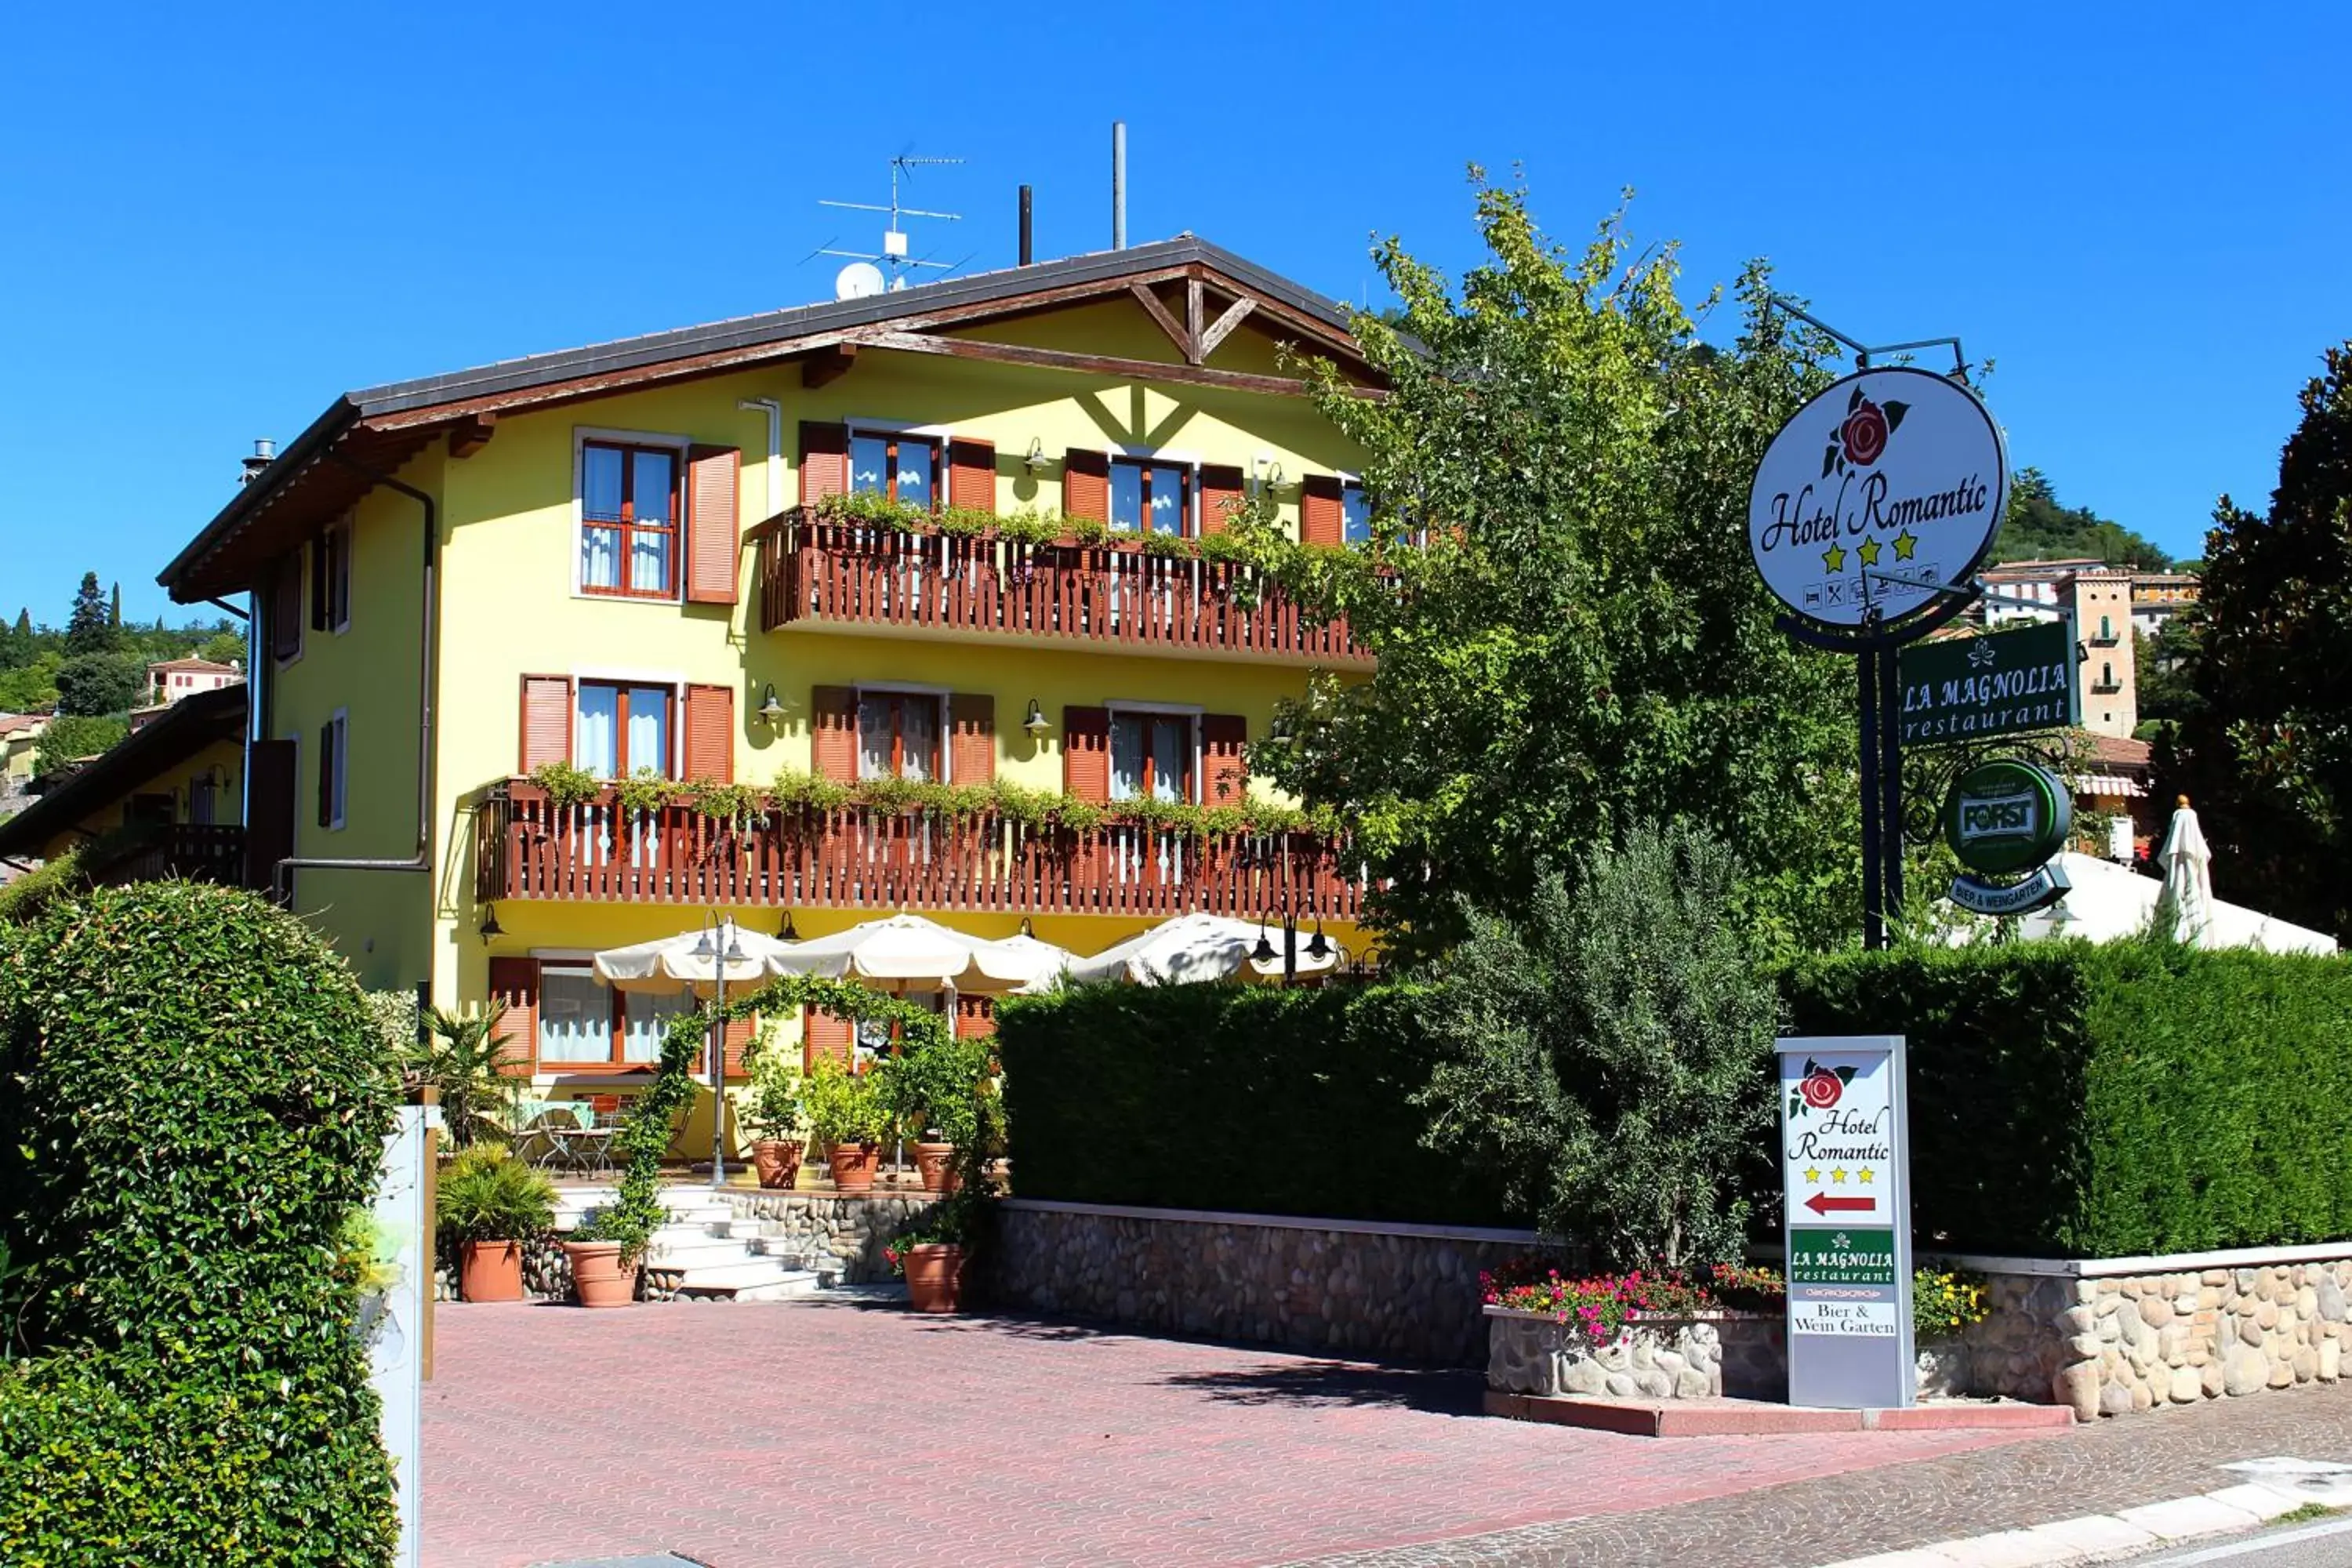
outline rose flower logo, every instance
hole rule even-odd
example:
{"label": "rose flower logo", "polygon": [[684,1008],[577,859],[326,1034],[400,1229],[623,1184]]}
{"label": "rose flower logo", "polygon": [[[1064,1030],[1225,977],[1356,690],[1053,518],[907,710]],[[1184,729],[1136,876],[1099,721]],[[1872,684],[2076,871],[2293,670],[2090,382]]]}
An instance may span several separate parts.
{"label": "rose flower logo", "polygon": [[1882,405],[1867,400],[1858,385],[1850,396],[1847,416],[1826,447],[1822,474],[1825,477],[1850,465],[1864,468],[1875,463],[1883,455],[1892,434],[1900,426],[1910,405],[1892,399]]}
{"label": "rose flower logo", "polygon": [[1827,1110],[1840,1102],[1843,1089],[1854,1078],[1855,1070],[1852,1066],[1827,1068],[1809,1058],[1804,1063],[1798,1088],[1790,1094],[1790,1111],[1791,1118],[1807,1116],[1813,1110]]}

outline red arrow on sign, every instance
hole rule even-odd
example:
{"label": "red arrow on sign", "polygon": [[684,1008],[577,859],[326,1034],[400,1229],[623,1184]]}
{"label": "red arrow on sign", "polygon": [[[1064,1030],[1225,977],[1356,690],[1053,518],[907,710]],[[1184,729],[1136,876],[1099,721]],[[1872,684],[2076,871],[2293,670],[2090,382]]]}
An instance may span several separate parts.
{"label": "red arrow on sign", "polygon": [[1875,1199],[1867,1197],[1832,1197],[1817,1192],[1803,1205],[1821,1215],[1835,1212],[1869,1212],[1875,1208]]}

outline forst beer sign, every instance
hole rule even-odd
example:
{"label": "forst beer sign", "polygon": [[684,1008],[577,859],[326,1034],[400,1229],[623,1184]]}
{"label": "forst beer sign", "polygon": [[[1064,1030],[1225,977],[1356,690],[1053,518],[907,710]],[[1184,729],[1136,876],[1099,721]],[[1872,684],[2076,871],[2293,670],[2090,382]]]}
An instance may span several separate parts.
{"label": "forst beer sign", "polygon": [[1877,573],[1940,583],[1960,581],[1979,564],[2005,512],[2007,464],[2000,433],[1974,395],[1961,382],[1923,370],[1897,367],[1861,371],[1836,383],[1808,403],[1776,436],[1753,478],[1748,522],[1750,554],[1768,588],[1800,618],[1828,627],[1859,627],[1874,609],[1884,621],[1898,619],[1930,604],[1935,590],[1895,582]]}
{"label": "forst beer sign", "polygon": [[[1972,912],[1993,917],[2014,916],[2045,906],[2070,889],[2064,874],[2047,863],[2064,847],[2072,829],[2072,799],[2063,783],[2044,768],[2016,759],[1996,759],[1974,768],[1953,783],[1943,810],[1944,836],[1958,860],[1973,874],[1955,878],[1949,895],[1955,904]],[[2011,883],[1984,879],[2021,875],[2024,879]]]}
{"label": "forst beer sign", "polygon": [[1777,1043],[1791,1404],[1838,1408],[1902,1407],[1914,1403],[1907,1129],[1903,1038],[1892,1036],[1783,1038]]}

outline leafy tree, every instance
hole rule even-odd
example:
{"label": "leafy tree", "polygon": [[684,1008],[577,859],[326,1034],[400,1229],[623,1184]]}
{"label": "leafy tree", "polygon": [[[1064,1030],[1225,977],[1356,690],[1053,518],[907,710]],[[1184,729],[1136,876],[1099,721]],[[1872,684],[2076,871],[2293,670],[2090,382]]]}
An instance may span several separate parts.
{"label": "leafy tree", "polygon": [[2352,882],[2347,875],[2352,842],[2352,340],[2325,352],[2323,370],[2301,392],[2302,419],[2284,448],[2267,515],[2257,515],[2221,497],[2207,541],[2200,611],[2202,645],[2190,668],[2200,709],[2183,717],[2176,750],[2159,748],[2158,773],[2166,794],[2185,790],[2196,804],[2214,850],[2213,879],[2220,896],[2352,941]]}
{"label": "leafy tree", "polygon": [[36,743],[33,774],[37,778],[46,776],[79,759],[99,755],[121,742],[128,732],[127,723],[119,717],[63,715],[52,720]]}
{"label": "leafy tree", "polygon": [[17,668],[0,669],[0,712],[44,712],[52,710],[59,698],[55,679],[62,661],[54,651],[42,651],[30,661]]}
{"label": "leafy tree", "polygon": [[122,625],[121,592],[119,579],[111,586],[109,617],[110,626],[119,629]]}
{"label": "leafy tree", "polygon": [[79,655],[67,658],[57,670],[58,712],[88,716],[121,713],[142,702],[146,688],[145,664],[136,652],[112,652]]}
{"label": "leafy tree", "polygon": [[226,630],[213,634],[196,651],[196,656],[215,663],[242,662],[247,653],[247,640],[241,633]]}
{"label": "leafy tree", "polygon": [[2172,563],[2166,552],[2137,532],[2100,517],[2086,508],[2065,508],[2059,503],[2053,482],[2039,468],[2029,467],[2012,475],[2007,514],[1993,555],[1999,561],[2095,557],[2109,564],[2133,564],[2148,571],[2166,571]]}
{"label": "leafy tree", "polygon": [[1742,899],[1780,951],[1840,938],[1858,926],[1856,741],[1850,661],[1798,647],[1772,624],[1778,605],[1758,580],[1743,542],[1752,466],[1788,415],[1827,381],[1822,341],[1768,307],[1760,266],[1740,279],[1741,322],[1727,347],[1707,345],[1677,295],[1672,249],[1635,258],[1620,216],[1579,253],[1555,246],[1534,224],[1520,192],[1487,187],[1476,198],[1488,258],[1454,289],[1391,239],[1374,256],[1404,306],[1398,322],[1360,313],[1353,331],[1393,390],[1380,401],[1359,397],[1327,364],[1310,363],[1319,410],[1356,444],[1378,544],[1343,551],[1289,544],[1264,500],[1234,531],[1271,574],[1318,611],[1342,614],[1379,659],[1369,679],[1318,678],[1252,752],[1253,765],[1286,790],[1348,820],[1387,889],[1373,911],[1392,952],[1431,953],[1462,933],[1465,900],[1504,918],[1530,907],[1544,863],[1564,866],[1661,810],[1712,825],[1757,872]]}
{"label": "leafy tree", "polygon": [[511,1041],[499,1031],[506,1008],[499,1004],[486,1011],[454,1012],[436,1006],[425,1010],[425,1037],[410,1045],[402,1065],[408,1082],[437,1088],[444,1118],[450,1131],[453,1146],[463,1149],[481,1140],[502,1138],[510,1122],[520,1079],[513,1075]]}
{"label": "leafy tree", "polygon": [[111,614],[95,572],[85,573],[80,588],[75,595],[66,631],[64,651],[68,657],[115,652],[121,646],[120,627]]}
{"label": "leafy tree", "polygon": [[2199,621],[2175,615],[2154,635],[2135,639],[2136,682],[2138,711],[2144,722],[2178,722],[2202,704],[2196,691],[2192,673],[2201,640]]}
{"label": "leafy tree", "polygon": [[1472,911],[1467,940],[1431,969],[1423,1020],[1445,1054],[1420,1099],[1433,1115],[1426,1141],[1498,1174],[1511,1207],[1531,1213],[1545,1232],[1591,1243],[1619,1266],[1688,1266],[1738,1260],[1747,1234],[1747,1174],[1773,1114],[1765,1085],[1779,1008],[1774,983],[1744,944],[1732,897],[1735,864],[1724,844],[1696,827],[1636,826],[1621,852],[1601,848],[1586,856],[1573,900],[1559,877],[1539,878],[1523,920]]}

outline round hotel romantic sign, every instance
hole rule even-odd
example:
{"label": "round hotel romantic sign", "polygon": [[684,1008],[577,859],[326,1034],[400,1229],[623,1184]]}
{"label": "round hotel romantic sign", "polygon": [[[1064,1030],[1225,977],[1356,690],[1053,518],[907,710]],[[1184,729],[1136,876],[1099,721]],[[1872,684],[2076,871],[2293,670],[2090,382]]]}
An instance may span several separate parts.
{"label": "round hotel romantic sign", "polygon": [[1793,416],[1772,441],[1754,476],[1748,525],[1751,556],[1767,586],[1798,616],[1821,626],[1857,627],[1874,607],[1883,621],[1895,620],[1931,603],[1933,591],[1892,581],[1881,573],[1948,584],[1962,581],[1978,566],[2004,515],[2007,469],[2002,437],[1980,402],[1962,383],[1932,372],[1901,367],[1862,371],[1832,384]]}

